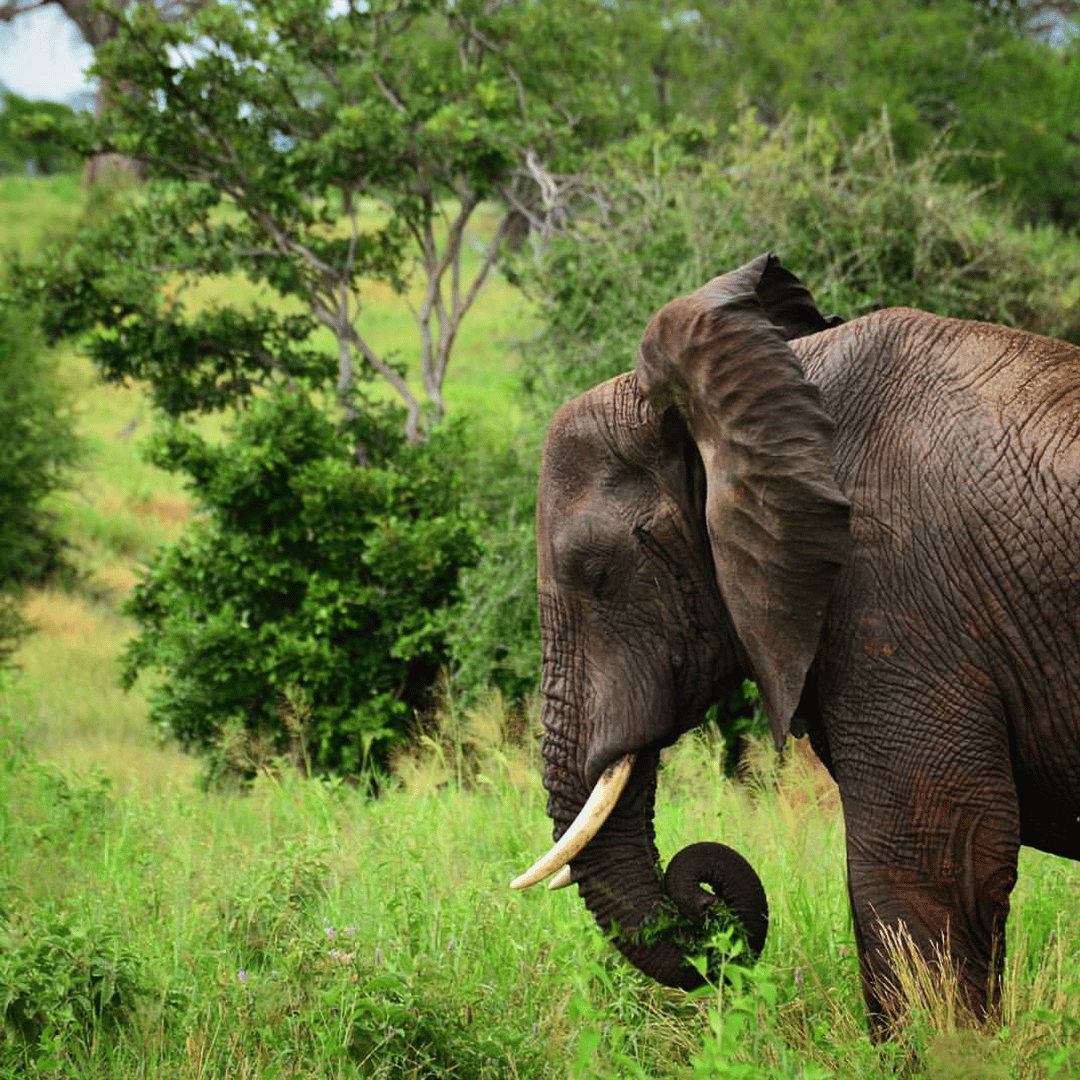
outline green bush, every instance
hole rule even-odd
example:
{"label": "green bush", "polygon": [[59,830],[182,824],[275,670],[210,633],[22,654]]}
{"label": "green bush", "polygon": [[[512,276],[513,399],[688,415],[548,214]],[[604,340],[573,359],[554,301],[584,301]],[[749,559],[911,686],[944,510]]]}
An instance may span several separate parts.
{"label": "green bush", "polygon": [[520,446],[499,451],[474,436],[470,445],[469,476],[470,501],[481,514],[480,553],[476,564],[461,573],[461,599],[448,613],[448,639],[451,653],[452,689],[466,704],[478,701],[490,687],[496,687],[509,702],[520,702],[539,684],[540,648],[536,590],[535,499],[540,453],[538,437],[528,436]]}
{"label": "green bush", "polygon": [[462,573],[462,598],[451,614],[449,633],[454,669],[454,687],[469,702],[476,700],[486,687],[496,686],[509,701],[517,702],[538,688],[540,672],[540,644],[536,581],[536,541],[533,515],[512,507],[508,512],[490,521],[481,536],[482,553],[476,565]]}
{"label": "green bush", "polygon": [[128,1021],[144,988],[144,975],[138,957],[123,945],[118,929],[100,917],[51,909],[33,911],[27,918],[0,911],[0,1017],[4,1038],[0,1048],[0,1062],[35,1054],[42,1044],[51,1041],[89,1047],[100,1025],[115,1026]]}
{"label": "green bush", "polygon": [[50,101],[31,101],[9,91],[3,93],[0,111],[0,173],[25,173],[29,171],[40,176],[79,169],[82,165],[82,158],[64,143],[60,134],[62,127],[76,117],[75,111],[70,106]]}
{"label": "green bush", "polygon": [[26,628],[17,603],[18,592],[26,585],[42,583],[67,568],[64,542],[56,531],[54,517],[44,506],[47,495],[68,483],[80,452],[69,401],[37,337],[32,316],[0,302],[0,431],[4,432],[0,442],[0,663],[13,652]]}
{"label": "green bush", "polygon": [[[158,669],[163,676],[151,692],[151,719],[187,747],[210,752],[238,730],[318,771],[355,774],[383,762],[391,746],[405,737],[417,711],[428,707],[438,671],[448,660],[444,612],[459,596],[459,573],[478,557],[476,513],[463,505],[459,467],[462,433],[455,425],[440,427],[424,445],[405,444],[398,417],[371,412],[340,426],[305,393],[280,390],[255,401],[236,421],[226,445],[212,445],[186,426],[175,425],[153,443],[151,455],[161,467],[186,473],[201,512],[183,540],[156,556],[126,608],[141,630],[126,652],[124,680],[129,687],[142,669]],[[211,770],[227,770],[226,756],[218,752]],[[357,446],[363,446],[367,465],[357,464]]]}
{"label": "green bush", "polygon": [[632,366],[646,320],[668,300],[771,249],[812,289],[820,308],[849,319],[883,306],[910,305],[946,315],[996,321],[1080,342],[1080,246],[1053,228],[1022,228],[971,188],[942,179],[955,156],[935,150],[906,163],[894,150],[890,127],[884,119],[851,142],[826,123],[794,116],[768,131],[746,113],[725,140],[693,126],[646,133],[613,153],[601,171],[605,215],[583,242],[564,242],[555,249],[537,283],[546,330],[526,367],[526,381],[539,410],[547,412],[582,390]]}

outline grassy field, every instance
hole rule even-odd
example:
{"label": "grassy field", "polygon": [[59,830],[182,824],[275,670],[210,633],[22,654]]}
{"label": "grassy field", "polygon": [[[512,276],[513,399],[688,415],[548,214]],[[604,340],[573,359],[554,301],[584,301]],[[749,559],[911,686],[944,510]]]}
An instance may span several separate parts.
{"label": "grassy field", "polygon": [[[148,726],[142,686],[125,695],[117,688],[118,655],[132,629],[117,611],[150,551],[178,536],[192,508],[179,483],[142,462],[137,451],[153,420],[138,390],[102,387],[73,350],[56,355],[62,376],[77,392],[81,428],[94,453],[76,488],[55,503],[87,576],[77,591],[34,594],[28,612],[39,629],[18,655],[21,673],[0,685],[0,1000],[10,1020],[0,1036],[0,1075],[62,1078],[461,1077],[830,1077],[1039,1078],[1080,1075],[1080,874],[1074,864],[1025,850],[1013,903],[1002,1023],[974,1033],[959,1027],[937,989],[910,975],[911,1023],[894,1045],[875,1049],[866,1036],[844,881],[842,824],[832,783],[800,753],[780,763],[766,746],[756,748],[749,783],[725,780],[715,746],[702,736],[685,738],[666,758],[658,800],[658,839],[664,858],[694,839],[721,839],[746,853],[762,875],[772,910],[769,944],[757,968],[696,996],[658,988],[627,968],[600,938],[575,891],[512,893],[506,886],[548,843],[533,713],[525,739],[510,740],[508,712],[496,696],[464,715],[447,703],[440,731],[395,765],[395,781],[374,801],[347,784],[304,779],[285,766],[264,772],[247,795],[202,792],[196,785],[197,764],[160,739]],[[512,381],[512,341],[529,319],[501,286],[489,292],[459,355],[450,406],[492,412]],[[47,221],[76,213],[78,184],[0,182],[0,233],[19,245],[39,242]]]}

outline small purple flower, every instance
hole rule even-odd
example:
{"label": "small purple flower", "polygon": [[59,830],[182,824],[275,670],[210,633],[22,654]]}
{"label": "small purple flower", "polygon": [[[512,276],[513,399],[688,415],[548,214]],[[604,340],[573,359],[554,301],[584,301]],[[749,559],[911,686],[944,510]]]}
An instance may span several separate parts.
{"label": "small purple flower", "polygon": [[345,930],[346,935],[350,937],[354,937],[356,933],[356,930],[354,926],[349,926]]}
{"label": "small purple flower", "polygon": [[246,970],[240,969],[237,973],[237,979],[240,984],[246,984],[248,981],[248,974]]}
{"label": "small purple flower", "polygon": [[800,966],[797,966],[794,971],[794,977],[796,985],[801,986],[803,985],[803,974]]}
{"label": "small purple flower", "polygon": [[381,948],[377,947],[375,951],[375,962],[376,966],[381,966],[383,961],[383,956]]}
{"label": "small purple flower", "polygon": [[327,936],[330,940],[334,940],[336,937],[336,932],[334,927],[329,925],[325,927],[325,932]]}

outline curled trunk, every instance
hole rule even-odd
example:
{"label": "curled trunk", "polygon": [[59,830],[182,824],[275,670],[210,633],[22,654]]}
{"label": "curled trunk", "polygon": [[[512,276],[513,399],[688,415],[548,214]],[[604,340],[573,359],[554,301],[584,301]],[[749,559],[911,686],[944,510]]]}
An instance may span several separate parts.
{"label": "curled trunk", "polygon": [[[766,896],[755,872],[741,856],[720,844],[692,844],[673,858],[666,875],[661,870],[653,823],[658,753],[653,751],[640,754],[629,782],[616,807],[594,839],[571,861],[572,876],[590,912],[626,958],[644,973],[666,985],[689,990],[703,984],[703,976],[688,958],[704,956],[711,974],[728,958],[710,949],[709,940],[726,915],[734,916],[733,930],[744,942],[743,958],[755,959],[764,944],[768,920]],[[557,772],[549,769],[549,811],[555,820],[556,839],[570,824],[583,799],[567,799],[556,782]]]}

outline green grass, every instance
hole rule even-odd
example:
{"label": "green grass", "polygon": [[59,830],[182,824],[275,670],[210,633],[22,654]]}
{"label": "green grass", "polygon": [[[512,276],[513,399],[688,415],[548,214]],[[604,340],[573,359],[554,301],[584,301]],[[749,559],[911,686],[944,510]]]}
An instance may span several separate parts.
{"label": "green grass", "polygon": [[82,212],[85,198],[78,175],[66,175],[43,178],[0,175],[0,250],[7,251],[12,249],[28,254],[65,226],[74,224]]}
{"label": "green grass", "polygon": [[[1079,876],[1074,864],[1025,850],[1011,918],[1002,1025],[965,1032],[911,974],[912,1021],[894,1045],[874,1049],[866,1035],[844,876],[843,829],[834,787],[798,753],[781,765],[767,747],[757,747],[754,782],[738,785],[723,778],[716,749],[703,737],[687,737],[667,754],[658,797],[658,840],[665,860],[688,841],[719,838],[747,854],[762,875],[773,910],[769,941],[757,969],[695,997],[660,988],[629,969],[601,939],[574,890],[512,893],[507,885],[550,841],[535,735],[511,744],[506,711],[496,697],[465,717],[448,708],[441,731],[395,763],[394,775],[376,800],[345,784],[326,784],[271,762],[248,795],[199,791],[196,764],[149,729],[143,685],[126,695],[117,688],[118,657],[132,627],[116,613],[150,551],[180,534],[191,505],[178,481],[141,462],[137,450],[154,421],[139,390],[103,387],[73,350],[60,350],[57,360],[78,397],[81,428],[94,452],[77,488],[55,502],[87,577],[76,591],[35,593],[27,610],[39,629],[19,652],[20,675],[0,688],[0,1000],[14,1019],[0,1035],[0,1076],[66,1078],[595,1077],[1026,1077],[1080,1076]],[[481,411],[497,432],[506,427],[514,361],[509,343],[529,319],[502,285],[486,293],[454,362],[451,407]],[[29,244],[79,199],[77,183],[61,180],[0,186],[0,236]],[[384,315],[387,340],[406,335],[406,314]]]}
{"label": "green grass", "polygon": [[[694,997],[657,987],[627,968],[599,938],[574,891],[511,893],[506,884],[548,841],[534,745],[509,747],[499,734],[501,706],[494,700],[434,753],[400,764],[401,781],[373,801],[354,789],[270,769],[247,795],[197,793],[183,775],[120,791],[100,769],[76,774],[20,759],[10,726],[1,753],[0,837],[5,863],[0,903],[9,934],[0,969],[16,992],[28,983],[26,957],[38,957],[35,991],[40,999],[72,1001],[94,984],[94,970],[110,971],[115,987],[106,1016],[55,1013],[28,1036],[0,1048],[11,1075],[69,1077],[287,1077],[894,1076],[901,1065],[913,1076],[1051,1076],[1047,1065],[1075,1035],[1076,981],[1075,879],[1048,858],[1026,854],[1005,992],[1008,1029],[965,1033],[928,1002],[899,1042],[878,1050],[867,1041],[842,881],[842,829],[831,786],[798,754],[779,769],[762,747],[765,778],[749,789],[718,777],[714,749],[705,739],[686,739],[667,759],[658,800],[662,851],[717,834],[748,852],[762,873],[773,904],[769,943],[756,970]],[[461,786],[456,763],[468,757],[483,779]]]}

